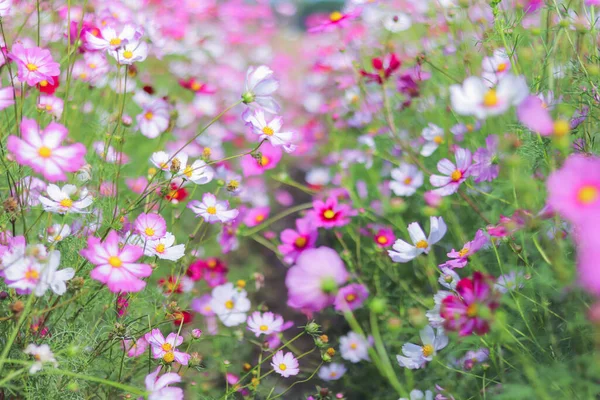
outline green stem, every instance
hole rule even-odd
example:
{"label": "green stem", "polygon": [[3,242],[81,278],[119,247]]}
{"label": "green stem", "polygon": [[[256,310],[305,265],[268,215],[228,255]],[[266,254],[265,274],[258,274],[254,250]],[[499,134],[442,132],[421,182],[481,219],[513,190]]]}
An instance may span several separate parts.
{"label": "green stem", "polygon": [[34,294],[32,293],[29,297],[25,307],[17,323],[13,329],[9,338],[0,356],[0,376],[2,376],[2,370],[9,352],[15,339],[19,332],[19,330],[29,313],[34,299]]}

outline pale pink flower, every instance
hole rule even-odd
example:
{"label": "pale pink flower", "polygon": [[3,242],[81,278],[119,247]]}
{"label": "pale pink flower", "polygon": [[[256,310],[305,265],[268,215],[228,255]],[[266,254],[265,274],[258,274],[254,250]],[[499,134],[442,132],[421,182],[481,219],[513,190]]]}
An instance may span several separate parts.
{"label": "pale pink flower", "polygon": [[145,136],[151,139],[155,138],[166,131],[169,125],[170,117],[170,109],[168,104],[165,100],[158,98],[150,102],[143,105],[142,113],[136,116],[136,119],[141,132]]}
{"label": "pale pink flower", "polygon": [[181,376],[174,372],[168,372],[159,377],[158,376],[163,366],[158,366],[154,372],[146,376],[145,380],[146,390],[149,392],[147,400],[184,400],[184,394],[183,389],[176,387],[168,387],[168,385],[181,382]]}
{"label": "pale pink flower", "polygon": [[447,159],[440,160],[437,165],[438,171],[444,175],[434,175],[430,176],[430,183],[437,188],[433,192],[443,196],[447,196],[456,192],[459,188],[460,184],[464,182],[470,175],[470,173],[472,158],[471,152],[467,149],[458,148],[455,153],[456,165]]}
{"label": "pale pink flower", "polygon": [[8,57],[17,63],[18,75],[19,80],[25,82],[29,85],[34,86],[42,81],[46,81],[52,84],[54,83],[53,77],[60,75],[60,64],[54,61],[49,50],[36,47],[26,48],[20,43],[14,44]]}
{"label": "pale pink flower", "polygon": [[166,232],[166,222],[163,217],[159,214],[152,213],[146,214],[144,213],[139,215],[136,219],[134,223],[134,228],[136,232],[140,234],[143,238],[151,240],[156,240],[161,238],[165,236]]}
{"label": "pale pink flower", "polygon": [[282,350],[280,350],[272,357],[271,365],[275,371],[277,373],[285,378],[299,374],[299,365],[298,361],[290,351],[284,354]]}
{"label": "pale pink flower", "polygon": [[183,365],[187,365],[190,357],[190,355],[186,353],[178,351],[177,347],[183,343],[184,338],[176,333],[172,332],[165,338],[159,329],[154,329],[144,336],[151,347],[152,355],[155,359],[162,359],[166,362],[170,363],[175,361]]}
{"label": "pale pink flower", "polygon": [[230,210],[228,201],[217,200],[213,194],[209,193],[205,193],[203,196],[202,201],[194,200],[189,202],[188,207],[195,213],[197,217],[202,217],[207,222],[212,224],[218,222],[226,223],[232,221],[238,216],[239,212],[237,209]]}

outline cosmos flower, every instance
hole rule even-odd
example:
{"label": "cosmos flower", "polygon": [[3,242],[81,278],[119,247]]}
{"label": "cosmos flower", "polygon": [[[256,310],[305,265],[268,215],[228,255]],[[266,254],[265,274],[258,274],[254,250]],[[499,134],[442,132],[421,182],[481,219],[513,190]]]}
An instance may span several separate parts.
{"label": "cosmos flower", "polygon": [[428,325],[420,332],[420,336],[423,346],[416,345],[411,343],[407,343],[403,345],[402,350],[403,356],[397,355],[397,360],[400,366],[410,369],[419,369],[424,367],[427,363],[433,359],[437,352],[447,346],[448,342],[448,337],[444,334],[443,330],[438,328],[436,336],[433,328]]}
{"label": "cosmos flower", "polygon": [[93,199],[89,194],[86,188],[82,188],[79,192],[76,186],[68,184],[61,187],[50,183],[46,188],[47,197],[40,195],[38,199],[45,211],[59,214],[74,213],[89,213],[86,209],[93,203]]}
{"label": "cosmos flower", "polygon": [[7,56],[16,63],[18,70],[18,77],[20,81],[25,82],[30,86],[34,86],[43,81],[54,83],[53,77],[60,75],[60,64],[54,61],[49,50],[36,47],[25,48],[21,43],[15,43],[12,47],[11,51]]}
{"label": "cosmos flower", "polygon": [[517,117],[521,123],[531,130],[538,133],[543,136],[554,135],[560,137],[564,136],[569,133],[571,128],[569,120],[563,119],[553,120],[547,107],[539,97],[535,96],[527,96],[520,104],[517,109]]}
{"label": "cosmos flower", "polygon": [[145,245],[144,252],[145,256],[155,256],[160,259],[164,259],[174,261],[178,260],[185,255],[185,245],[183,244],[174,245],[175,241],[175,236],[168,231],[163,237],[155,240],[148,240]]}
{"label": "cosmos flower", "polygon": [[354,332],[350,331],[348,334],[339,338],[340,342],[340,352],[342,358],[349,361],[353,363],[357,363],[364,360],[366,361],[370,361],[368,350],[370,346],[369,342],[364,338],[360,335]]}
{"label": "cosmos flower", "polygon": [[261,334],[268,335],[275,333],[281,332],[284,321],[282,317],[271,312],[267,312],[262,314],[259,312],[255,312],[250,315],[247,321],[248,329],[254,333],[256,337],[259,337]]}
{"label": "cosmos flower", "polygon": [[309,215],[316,227],[321,227],[327,229],[344,226],[350,223],[350,217],[355,215],[355,213],[349,205],[345,204],[339,204],[337,198],[334,196],[330,196],[325,201],[319,200],[313,201],[313,210],[309,211]]}
{"label": "cosmos flower", "polygon": [[395,262],[405,263],[410,261],[423,253],[428,254],[432,246],[441,240],[447,231],[447,227],[442,217],[436,217],[432,216],[430,219],[430,232],[429,237],[426,237],[422,229],[418,223],[414,222],[408,225],[408,231],[413,245],[410,244],[398,238],[393,246],[393,250],[388,250],[389,257]]}
{"label": "cosmos flower", "polygon": [[132,339],[124,339],[122,343],[122,348],[127,352],[127,356],[131,358],[133,357],[137,357],[145,353],[148,347],[148,343],[144,335],[136,340]]}
{"label": "cosmos flower", "polygon": [[165,236],[166,232],[166,222],[164,218],[159,214],[153,213],[141,213],[136,219],[134,223],[134,230],[146,240],[157,240]]}
{"label": "cosmos flower", "polygon": [[501,78],[505,76],[511,69],[511,62],[504,48],[494,50],[493,56],[484,57],[482,64],[482,77],[484,81],[486,81],[487,85],[491,87],[497,84]]}
{"label": "cosmos flower", "polygon": [[146,333],[145,338],[151,348],[153,358],[157,359],[161,359],[167,363],[176,362],[183,365],[187,365],[190,357],[190,355],[186,353],[177,350],[177,347],[183,343],[184,338],[173,331],[165,338],[159,329],[154,329],[150,332]]}
{"label": "cosmos flower", "polygon": [[[63,100],[55,96],[49,95],[40,95],[37,106],[39,109],[51,115],[56,119],[60,119],[62,115],[64,107],[64,103]],[[1,108],[1,102],[0,105]]]}
{"label": "cosmos flower", "polygon": [[251,305],[247,297],[247,293],[244,289],[236,288],[234,287],[233,283],[225,283],[225,284],[218,286],[213,289],[210,304],[211,309],[225,326],[230,327],[240,325],[246,321],[246,314],[249,310]]}
{"label": "cosmos flower", "polygon": [[159,377],[158,376],[163,366],[158,366],[155,371],[147,375],[145,379],[145,384],[147,392],[149,392],[148,396],[148,400],[184,400],[184,394],[183,389],[176,387],[169,387],[168,385],[181,382],[182,379],[180,375],[174,372],[168,372]]}
{"label": "cosmos flower", "polygon": [[303,309],[311,311],[319,311],[332,304],[335,298],[334,294],[338,286],[344,284],[348,279],[348,273],[343,262],[335,250],[327,247],[321,247],[304,251],[299,255],[294,266],[289,269],[287,273],[285,282],[288,290],[288,300],[287,304],[292,308]]}
{"label": "cosmos flower", "polygon": [[486,147],[478,148],[473,157],[473,164],[471,168],[471,175],[473,176],[476,183],[480,183],[486,181],[490,182],[497,178],[499,174],[498,155],[498,148],[499,140],[496,135],[491,135],[486,138]]}
{"label": "cosmos flower", "polygon": [[267,140],[274,146],[284,146],[284,148],[289,148],[293,136],[292,132],[280,132],[283,122],[281,116],[276,116],[267,122],[263,109],[258,109],[246,117],[246,121],[252,129],[253,133],[259,136],[259,140]]}
{"label": "cosmos flower", "polygon": [[453,269],[456,268],[464,268],[468,263],[470,256],[480,250],[484,246],[488,243],[488,239],[482,230],[478,230],[475,235],[475,238],[471,241],[466,243],[460,251],[453,250],[446,255],[452,259],[440,265],[440,268],[445,267]]}
{"label": "cosmos flower", "polygon": [[142,31],[137,28],[133,25],[127,23],[119,33],[111,26],[107,26],[101,29],[99,35],[95,35],[92,31],[85,32],[86,46],[88,49],[105,51],[106,50],[116,50],[131,42],[135,42],[140,39],[142,35]]}
{"label": "cosmos flower", "polygon": [[205,193],[203,196],[202,201],[194,200],[189,202],[187,207],[195,213],[197,217],[202,217],[207,222],[211,224],[217,222],[226,223],[232,221],[238,216],[239,212],[237,209],[229,209],[229,202],[225,200],[217,200],[213,194],[209,193]]}
{"label": "cosmos flower", "polygon": [[353,283],[340,288],[335,297],[334,303],[334,307],[337,311],[341,311],[354,310],[362,306],[364,302],[368,297],[369,293],[367,287],[361,284],[357,283]]}
{"label": "cosmos flower", "polygon": [[268,207],[257,207],[246,211],[243,221],[246,226],[251,227],[257,226],[264,222],[269,216],[270,208]]}
{"label": "cosmos flower", "polygon": [[421,134],[425,142],[425,143],[421,149],[420,154],[425,157],[428,157],[434,153],[435,151],[444,140],[444,130],[438,126],[432,123],[429,123],[428,126],[423,129]]}
{"label": "cosmos flower", "polygon": [[14,89],[11,87],[6,87],[4,88],[0,88],[0,110],[2,110],[14,104]]}
{"label": "cosmos flower", "polygon": [[277,374],[281,375],[285,378],[299,374],[299,365],[298,361],[294,356],[292,352],[283,353],[280,349],[272,358],[271,365]]}
{"label": "cosmos flower", "polygon": [[374,234],[373,238],[375,242],[378,247],[383,248],[391,246],[395,242],[396,238],[394,234],[392,229],[388,228],[380,228]]}
{"label": "cosmos flower", "polygon": [[396,54],[392,53],[386,55],[382,58],[376,57],[371,60],[371,64],[375,72],[368,72],[363,69],[360,70],[360,74],[368,80],[366,81],[375,82],[381,85],[390,78],[390,76],[402,65]]}
{"label": "cosmos flower", "polygon": [[41,133],[35,120],[24,118],[21,124],[21,139],[13,135],[8,136],[7,148],[15,157],[19,164],[29,166],[36,172],[43,175],[50,182],[62,181],[67,179],[66,172],[76,172],[86,164],[84,157],[87,151],[84,145],[80,143],[64,146],[60,145],[67,137],[69,131],[62,125],[52,121]]}
{"label": "cosmos flower", "polygon": [[278,81],[273,76],[273,71],[268,67],[263,65],[258,67],[249,67],[247,71],[246,79],[242,98],[244,103],[252,106],[256,105],[259,107],[272,114],[277,114],[280,108],[271,95],[278,89],[279,85]]}
{"label": "cosmos flower", "polygon": [[444,175],[430,175],[430,182],[434,187],[438,187],[433,192],[443,196],[447,196],[456,192],[464,181],[469,177],[471,173],[472,157],[471,152],[467,149],[458,148],[455,153],[456,165],[447,159],[443,159],[438,162],[437,167],[438,171]]}
{"label": "cosmos flower", "polygon": [[361,8],[356,8],[344,13],[337,11],[331,12],[326,18],[322,18],[320,22],[314,26],[308,29],[308,33],[318,33],[327,32],[343,28],[348,26],[349,22],[355,19],[359,16],[361,12]]}
{"label": "cosmos flower", "polygon": [[108,289],[114,293],[121,292],[139,292],[146,286],[146,282],[140,279],[151,275],[152,269],[148,264],[135,263],[143,254],[143,249],[137,246],[127,244],[120,248],[118,234],[112,229],[103,242],[98,238],[92,236],[88,238],[87,243],[88,247],[80,251],[80,254],[90,262],[96,266],[90,273],[91,278],[107,285]]}
{"label": "cosmos flower", "polygon": [[31,355],[35,358],[35,362],[31,366],[28,373],[34,374],[42,369],[44,363],[52,364],[55,368],[58,367],[58,363],[55,358],[53,353],[50,348],[48,344],[42,344],[38,346],[32,343],[27,346],[24,350],[25,354]]}
{"label": "cosmos flower", "polygon": [[392,169],[391,174],[390,189],[398,196],[410,196],[414,194],[418,188],[422,186],[423,182],[423,173],[416,166],[404,163],[397,168]]}
{"label": "cosmos flower", "polygon": [[319,378],[325,381],[333,381],[338,380],[344,376],[347,371],[346,367],[342,364],[333,362],[333,363],[323,365],[320,369],[318,373]]}
{"label": "cosmos flower", "polygon": [[[40,279],[35,288],[34,292],[37,297],[42,297],[49,288],[55,294],[59,296],[65,294],[67,289],[66,282],[74,277],[76,271],[72,268],[66,268],[58,270],[60,263],[61,255],[59,251],[54,250],[48,253],[47,261],[41,268],[41,274]],[[6,279],[11,279],[8,275]]]}
{"label": "cosmos flower", "polygon": [[318,231],[310,218],[300,218],[295,221],[296,230],[291,229],[289,228],[282,231],[280,237],[282,244],[278,246],[278,249],[284,258],[284,261],[289,264],[293,264],[301,253],[307,249],[314,248],[318,237]]}

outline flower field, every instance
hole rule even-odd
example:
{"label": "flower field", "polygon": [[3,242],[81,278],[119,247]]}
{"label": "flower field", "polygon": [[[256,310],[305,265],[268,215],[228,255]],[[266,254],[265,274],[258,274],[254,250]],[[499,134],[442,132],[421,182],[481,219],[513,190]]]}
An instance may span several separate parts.
{"label": "flower field", "polygon": [[600,234],[600,160],[597,140],[600,70],[598,0],[351,0],[345,1],[185,0],[0,0],[0,399],[325,400],[600,399]]}

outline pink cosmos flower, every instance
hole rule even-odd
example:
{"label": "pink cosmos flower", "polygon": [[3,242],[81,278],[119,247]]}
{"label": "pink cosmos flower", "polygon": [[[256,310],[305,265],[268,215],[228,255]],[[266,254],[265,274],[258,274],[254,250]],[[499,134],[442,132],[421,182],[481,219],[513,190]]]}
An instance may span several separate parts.
{"label": "pink cosmos flower", "polygon": [[167,387],[171,384],[181,382],[181,376],[174,372],[168,372],[159,377],[158,376],[163,366],[158,366],[154,372],[146,376],[145,381],[146,389],[149,393],[147,398],[150,400],[184,400],[184,394],[183,389],[176,387]]}
{"label": "pink cosmos flower", "polygon": [[313,205],[314,209],[310,211],[309,215],[313,220],[316,227],[322,227],[326,229],[330,229],[336,227],[340,227],[350,223],[350,217],[354,215],[355,213],[349,205],[345,204],[338,204],[337,197],[331,196],[324,202],[320,200],[314,200]]}
{"label": "pink cosmos flower", "polygon": [[497,164],[498,148],[499,138],[495,135],[491,135],[486,138],[486,147],[479,148],[475,153],[473,159],[474,163],[472,167],[471,172],[474,177],[474,181],[478,183],[486,181],[490,182],[497,178],[499,173],[499,165]]}
{"label": "pink cosmos flower", "polygon": [[14,104],[14,89],[11,87],[6,87],[4,88],[0,88],[0,110],[2,110]]}
{"label": "pink cosmos flower", "polygon": [[160,97],[150,102],[143,105],[143,111],[135,117],[142,134],[148,138],[153,139],[157,137],[162,133],[166,131],[169,126],[170,116],[170,108],[168,103]]}
{"label": "pink cosmos flower", "polygon": [[152,354],[155,359],[162,359],[168,363],[175,361],[183,365],[187,365],[190,357],[190,355],[186,353],[178,351],[177,347],[183,343],[184,338],[173,331],[165,338],[159,329],[154,329],[144,336],[151,347]]}
{"label": "pink cosmos flower", "polygon": [[116,30],[109,26],[101,29],[100,34],[94,34],[94,31],[87,31],[85,35],[86,43],[86,48],[93,50],[115,50],[131,42],[134,42],[140,39],[142,35],[142,31],[130,24],[126,24],[123,28],[120,33],[117,34]]}
{"label": "pink cosmos flower", "polygon": [[548,189],[548,204],[564,218],[574,223],[581,223],[599,216],[600,216],[600,158],[596,157],[588,157],[581,155],[571,155],[559,170],[553,172],[550,176],[547,183]]}
{"label": "pink cosmos flower", "polygon": [[12,135],[7,138],[7,149],[15,155],[16,160],[19,164],[31,167],[34,171],[43,175],[48,181],[53,182],[67,179],[65,172],[76,172],[85,165],[84,157],[87,151],[84,145],[80,143],[66,146],[61,146],[62,141],[66,139],[69,131],[62,125],[52,121],[41,133],[35,120],[24,118],[21,124],[21,138]]}
{"label": "pink cosmos flower", "polygon": [[270,207],[257,207],[247,211],[243,221],[248,227],[253,227],[259,225],[265,221],[269,217]]}
{"label": "pink cosmos flower", "polygon": [[460,184],[464,182],[470,175],[472,157],[471,152],[467,149],[458,148],[455,153],[456,165],[454,165],[449,159],[443,159],[438,162],[437,167],[438,171],[444,175],[434,175],[430,176],[430,183],[438,189],[432,191],[442,196],[447,196],[456,192],[459,188]]}
{"label": "pink cosmos flower", "polygon": [[600,296],[600,275],[598,267],[598,261],[600,258],[600,242],[597,235],[598,220],[594,219],[578,228],[577,258],[578,276],[579,284],[587,291],[596,296]]}
{"label": "pink cosmos flower", "polygon": [[302,309],[309,311],[319,311],[333,303],[335,296],[333,294],[338,286],[346,282],[349,276],[347,271],[343,262],[335,250],[327,247],[322,247],[318,248],[306,250],[299,255],[294,266],[289,269],[285,281],[288,291],[288,305],[293,308]]}
{"label": "pink cosmos flower", "polygon": [[343,28],[348,26],[349,22],[357,18],[361,14],[361,9],[356,8],[346,13],[343,13],[339,11],[335,11],[329,14],[328,18],[322,18],[320,22],[307,30],[310,33],[317,33],[328,32],[339,28]]}
{"label": "pink cosmos flower", "polygon": [[493,237],[505,237],[510,235],[524,227],[527,222],[532,216],[528,211],[524,210],[516,210],[511,217],[509,217],[502,215],[500,216],[498,224],[495,226],[492,225],[487,227],[486,229],[489,235]]}
{"label": "pink cosmos flower", "polygon": [[362,306],[362,305],[367,298],[369,294],[368,290],[363,284],[353,283],[348,285],[341,288],[336,295],[334,302],[334,307],[337,311],[341,311],[354,310]]}
{"label": "pink cosmos flower", "polygon": [[381,228],[374,234],[373,238],[377,246],[383,248],[388,247],[392,245],[396,239],[392,229],[388,228]]}
{"label": "pink cosmos flower", "polygon": [[547,107],[539,97],[535,96],[529,96],[517,107],[517,115],[520,122],[531,130],[545,136],[553,134],[557,136],[563,136],[570,131],[570,125],[569,121],[563,120],[553,120]]}
{"label": "pink cosmos flower", "polygon": [[478,271],[474,273],[472,278],[464,278],[459,281],[456,287],[457,294],[450,295],[443,299],[440,310],[440,316],[445,319],[444,328],[451,331],[458,331],[460,336],[466,336],[470,335],[474,332],[479,335],[483,335],[489,331],[489,315],[498,307],[497,294],[493,289],[491,278]]}
{"label": "pink cosmos flower", "polygon": [[439,265],[440,268],[446,267],[451,269],[458,268],[462,268],[467,265],[469,260],[468,257],[473,254],[480,250],[483,246],[487,244],[488,239],[482,230],[478,230],[473,241],[467,242],[460,251],[453,250],[446,255],[452,259],[444,263]]}
{"label": "pink cosmos flower", "polygon": [[108,289],[114,293],[121,292],[139,292],[146,286],[146,282],[140,279],[151,275],[152,269],[148,264],[135,263],[143,254],[143,249],[137,246],[129,245],[125,245],[120,249],[118,235],[115,231],[111,231],[103,243],[99,238],[93,237],[89,237],[87,243],[88,247],[80,251],[81,255],[97,267],[90,272],[91,278],[107,285]]}
{"label": "pink cosmos flower", "polygon": [[368,81],[375,82],[381,85],[401,66],[401,62],[398,59],[397,55],[393,53],[386,55],[383,59],[378,57],[372,59],[371,63],[375,72],[368,72],[364,70],[360,70],[360,74],[365,77]]}
{"label": "pink cosmos flower", "polygon": [[288,228],[281,232],[280,239],[282,244],[278,246],[278,249],[283,256],[286,263],[293,264],[302,252],[315,246],[318,236],[318,231],[310,218],[302,218],[296,220],[296,230],[290,229]]}
{"label": "pink cosmos flower", "polygon": [[145,353],[148,346],[148,343],[144,336],[143,336],[136,340],[128,339],[124,339],[122,343],[122,348],[127,351],[127,356],[131,358],[133,357],[137,357]]}
{"label": "pink cosmos flower", "polygon": [[197,217],[202,217],[207,222],[211,224],[218,222],[226,223],[232,221],[238,216],[239,212],[237,209],[230,210],[228,201],[217,200],[213,194],[209,193],[205,193],[202,198],[202,202],[195,200],[189,202],[187,207],[195,213]]}
{"label": "pink cosmos flower", "polygon": [[152,213],[148,214],[143,213],[139,215],[136,219],[134,223],[134,228],[136,232],[140,234],[144,238],[150,240],[156,240],[161,238],[165,236],[166,232],[166,223],[163,217],[159,214]]}
{"label": "pink cosmos flower", "polygon": [[9,58],[16,62],[18,70],[18,77],[20,81],[26,82],[29,86],[34,86],[42,81],[46,81],[52,84],[54,81],[53,77],[60,75],[60,64],[54,61],[49,50],[36,47],[26,48],[19,43],[13,45],[11,52],[8,55]]}
{"label": "pink cosmos flower", "polygon": [[269,143],[264,143],[260,149],[260,158],[258,159],[249,154],[242,157],[241,164],[242,171],[244,176],[262,175],[267,170],[271,170],[277,166],[282,157],[282,150],[278,147],[274,146]]}
{"label": "pink cosmos flower", "polygon": [[51,95],[40,95],[37,107],[38,109],[46,112],[53,116],[57,119],[61,118],[64,108],[64,104],[63,100],[55,96]]}

